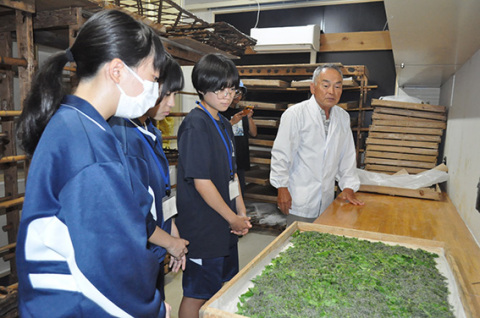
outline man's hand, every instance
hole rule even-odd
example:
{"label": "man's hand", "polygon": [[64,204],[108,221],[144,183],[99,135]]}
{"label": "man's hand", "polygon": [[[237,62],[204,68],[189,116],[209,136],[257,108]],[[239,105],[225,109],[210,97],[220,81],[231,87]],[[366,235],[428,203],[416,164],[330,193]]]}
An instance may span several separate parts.
{"label": "man's hand", "polygon": [[353,190],[349,188],[345,188],[339,196],[340,199],[346,200],[350,202],[351,204],[356,205],[364,205],[364,202],[356,198],[355,194]]}
{"label": "man's hand", "polygon": [[289,209],[291,208],[292,200],[291,196],[287,187],[279,187],[278,190],[277,203],[277,207],[281,210],[283,214],[288,215],[289,215]]}

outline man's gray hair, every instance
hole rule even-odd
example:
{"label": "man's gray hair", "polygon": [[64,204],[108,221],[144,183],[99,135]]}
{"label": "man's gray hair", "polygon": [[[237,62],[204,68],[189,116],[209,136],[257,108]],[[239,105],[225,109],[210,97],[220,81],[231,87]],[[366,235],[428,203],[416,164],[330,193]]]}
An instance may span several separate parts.
{"label": "man's gray hair", "polygon": [[312,81],[316,84],[316,80],[320,73],[325,69],[333,69],[337,71],[342,77],[343,79],[343,74],[341,68],[336,64],[325,64],[318,66],[315,70],[312,77]]}

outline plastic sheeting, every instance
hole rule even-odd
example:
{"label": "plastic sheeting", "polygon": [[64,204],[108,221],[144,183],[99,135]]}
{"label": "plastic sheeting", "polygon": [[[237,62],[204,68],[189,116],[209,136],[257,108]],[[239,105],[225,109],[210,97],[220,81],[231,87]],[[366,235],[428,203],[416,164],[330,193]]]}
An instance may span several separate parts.
{"label": "plastic sheeting", "polygon": [[448,180],[448,174],[447,172],[435,169],[428,170],[414,175],[405,174],[399,175],[390,175],[357,169],[358,176],[362,185],[371,185],[402,188],[411,189],[417,189],[431,186]]}

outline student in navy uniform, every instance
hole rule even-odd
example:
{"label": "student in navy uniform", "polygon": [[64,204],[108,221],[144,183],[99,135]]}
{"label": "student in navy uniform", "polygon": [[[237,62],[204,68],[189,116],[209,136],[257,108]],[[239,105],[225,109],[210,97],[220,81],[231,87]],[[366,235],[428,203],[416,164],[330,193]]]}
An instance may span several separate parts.
{"label": "student in navy uniform", "polygon": [[230,120],[235,138],[237,172],[243,196],[245,193],[245,171],[249,171],[250,167],[249,136],[256,137],[257,135],[257,128],[253,120],[253,109],[244,109],[240,110],[237,106],[240,101],[246,96],[247,90],[242,81],[240,81],[238,92],[234,97],[228,109],[220,114]]}
{"label": "student in navy uniform", "polygon": [[219,290],[224,282],[230,280],[238,271],[237,235],[245,235],[251,226],[240,191],[238,180],[236,174],[235,151],[232,128],[228,120],[218,113],[227,109],[232,101],[239,83],[238,72],[233,62],[220,54],[208,54],[201,58],[193,68],[192,81],[200,99],[196,106],[185,118],[178,131],[178,148],[179,152],[177,186],[177,202],[178,214],[176,222],[182,236],[190,242],[186,267],[183,274],[183,297],[179,311],[179,317],[198,317],[200,307]]}
{"label": "student in navy uniform", "polygon": [[[19,136],[26,153],[32,157],[18,236],[16,255],[19,284],[19,312],[21,317],[169,317],[169,306],[163,302],[155,285],[158,269],[158,258],[147,247],[146,219],[153,199],[136,175],[129,172],[127,160],[118,141],[106,120],[113,115],[133,119],[144,114],[159,96],[158,77],[166,56],[160,39],[151,28],[120,11],[104,10],[92,16],[81,28],[71,48],[51,56],[41,67],[33,82],[31,91],[25,102],[19,125]],[[75,62],[78,85],[71,95],[65,95],[62,72],[66,62]]]}
{"label": "student in navy uniform", "polygon": [[152,234],[148,240],[152,243],[150,247],[158,257],[159,265],[159,272],[157,282],[157,288],[161,293],[162,297],[165,301],[164,284],[164,261],[167,251],[172,255],[170,265],[175,273],[181,268],[184,269],[188,242],[180,238],[178,231],[172,218],[176,213],[175,197],[171,192],[169,173],[169,164],[162,147],[162,134],[154,125],[154,121],[164,119],[175,105],[175,94],[183,88],[184,82],[183,74],[180,66],[173,58],[169,57],[164,68],[160,81],[160,96],[154,107],[149,109],[145,115],[135,119],[128,119],[113,117],[108,121],[114,133],[121,143],[133,173],[137,174],[154,197],[154,203],[149,217],[148,232]]}

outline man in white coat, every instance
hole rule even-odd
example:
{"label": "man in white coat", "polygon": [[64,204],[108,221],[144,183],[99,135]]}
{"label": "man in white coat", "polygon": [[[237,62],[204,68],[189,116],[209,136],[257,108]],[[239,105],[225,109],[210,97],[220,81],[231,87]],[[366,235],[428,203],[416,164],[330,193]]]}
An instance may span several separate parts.
{"label": "man in white coat", "polygon": [[279,128],[272,151],[270,183],[278,189],[277,203],[279,208],[287,217],[287,226],[296,221],[312,222],[334,201],[334,192],[335,180],[343,191],[340,196],[354,205],[363,205],[363,202],[356,198],[355,193],[361,184],[356,173],[356,155],[352,132],[350,126],[350,118],[348,113],[336,105],[339,101],[342,93],[343,76],[340,68],[335,65],[325,65],[317,68],[313,75],[313,80],[310,86],[312,97],[287,109],[282,116]]}

